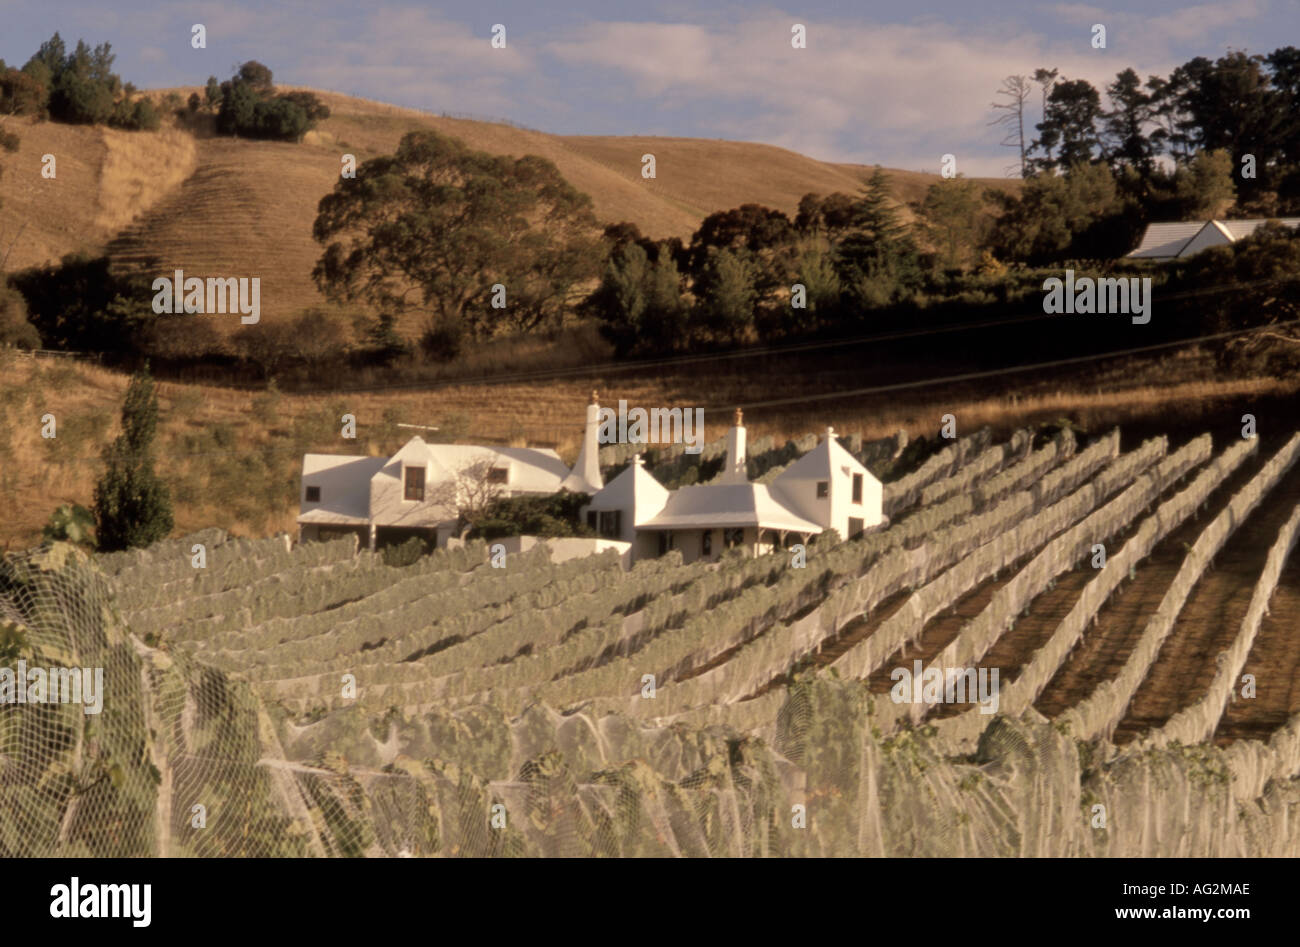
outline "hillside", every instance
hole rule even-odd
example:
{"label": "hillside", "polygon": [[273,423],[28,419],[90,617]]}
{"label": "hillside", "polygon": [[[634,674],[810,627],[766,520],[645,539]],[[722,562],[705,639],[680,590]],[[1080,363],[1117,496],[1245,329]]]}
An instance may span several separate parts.
{"label": "hillside", "polygon": [[[856,192],[866,168],[822,162],[770,145],[701,139],[553,135],[494,122],[444,117],[329,92],[317,92],[332,114],[299,145],[193,135],[175,128],[137,134],[51,123],[16,123],[23,142],[19,153],[6,162],[6,199],[0,209],[0,233],[6,245],[23,229],[8,262],[9,271],[56,260],[68,251],[108,251],[115,265],[165,273],[180,267],[193,275],[248,275],[262,278],[262,318],[276,320],[324,302],[309,276],[321,250],[309,235],[319,199],[334,185],[343,153],[355,154],[359,162],[394,150],[404,133],[431,128],[461,139],[474,148],[507,155],[539,154],[555,162],[566,179],[591,197],[601,223],[631,220],[652,238],[689,237],[706,215],[753,201],[793,214],[803,193]],[[900,202],[915,200],[938,175],[891,171]],[[39,176],[42,154],[57,155],[59,176],[52,182]],[[656,155],[657,179],[641,178],[641,155]],[[989,180],[990,186],[1015,187],[1018,182]],[[175,89],[183,98],[195,89]]]}

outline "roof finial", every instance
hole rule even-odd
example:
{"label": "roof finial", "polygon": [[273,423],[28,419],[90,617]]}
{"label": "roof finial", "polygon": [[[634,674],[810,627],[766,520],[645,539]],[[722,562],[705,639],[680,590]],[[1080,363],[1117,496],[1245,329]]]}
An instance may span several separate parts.
{"label": "roof finial", "polygon": [[598,394],[597,390],[593,389],[591,393],[590,403],[593,405],[598,405]]}
{"label": "roof finial", "polygon": [[740,427],[743,423],[743,413],[741,408],[736,408],[734,415],[734,426]]}

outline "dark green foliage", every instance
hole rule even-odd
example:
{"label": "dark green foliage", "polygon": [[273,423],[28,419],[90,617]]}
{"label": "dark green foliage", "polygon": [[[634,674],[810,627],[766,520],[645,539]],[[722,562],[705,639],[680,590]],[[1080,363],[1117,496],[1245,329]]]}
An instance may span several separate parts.
{"label": "dark green foliage", "polygon": [[522,535],[542,537],[592,537],[596,534],[580,521],[580,509],[591,501],[585,494],[561,492],[546,496],[523,496],[500,498],[489,504],[484,516],[467,535],[468,539],[492,539]]}
{"label": "dark green foliage", "polygon": [[682,295],[682,278],[670,254],[661,252],[653,263],[640,243],[627,243],[608,260],[600,286],[583,304],[583,310],[600,320],[602,334],[613,343],[619,354],[671,352],[686,346],[690,340],[687,332],[689,312]]}
{"label": "dark green foliage", "polygon": [[888,178],[878,166],[866,184],[854,208],[852,229],[836,247],[836,269],[850,299],[860,308],[873,308],[900,299],[919,282],[920,272],[918,253],[907,227],[902,222],[888,194]]}
{"label": "dark green foliage", "polygon": [[219,132],[248,138],[297,142],[320,121],[330,116],[329,109],[312,93],[299,91],[275,95],[272,71],[255,60],[243,64],[232,78],[214,88],[215,77],[209,78],[206,93],[210,105],[220,94],[220,102],[216,125]]}
{"label": "dark green foliage", "polygon": [[1095,88],[1084,79],[1057,83],[1047,98],[1046,110],[1042,121],[1036,126],[1041,136],[1030,145],[1029,153],[1042,152],[1043,157],[1033,159],[1030,164],[1036,170],[1049,172],[1091,162],[1101,156],[1101,145],[1097,125],[1103,115],[1099,95]]}
{"label": "dark green foliage", "polygon": [[501,332],[555,327],[573,302],[575,290],[598,273],[599,249],[590,199],[567,184],[551,162],[530,154],[517,159],[471,150],[461,141],[433,132],[413,132],[404,136],[395,154],[365,161],[354,180],[344,178],[321,200],[312,235],[326,248],[312,274],[319,287],[335,301],[365,300],[383,313],[418,312],[440,329],[462,327],[468,336],[483,338]]}
{"label": "dark green foliage", "polygon": [[112,71],[115,57],[108,42],[92,48],[81,40],[70,54],[57,32],[50,40],[44,43],[18,74],[0,67],[0,112],[41,115],[46,113],[54,120],[74,124],[106,124],[128,130],[152,130],[160,127],[157,112],[146,100],[134,100],[135,88],[131,83],[123,84],[119,75]]}
{"label": "dark green foliage", "polygon": [[25,299],[29,321],[38,333],[45,347],[64,350],[125,354],[138,351],[154,318],[151,307],[152,294],[147,278],[140,276],[122,276],[111,272],[108,257],[92,258],[83,254],[69,254],[56,266],[34,267],[11,276],[8,281]]}
{"label": "dark green foliage", "polygon": [[94,534],[95,522],[93,512],[79,505],[63,504],[56,509],[43,529],[43,538],[47,541],[54,542],[58,541],[93,547],[95,543]]}
{"label": "dark green foliage", "polygon": [[422,557],[430,553],[433,548],[432,544],[418,536],[412,536],[405,541],[399,544],[388,545],[382,548],[381,553],[386,565],[394,567],[406,567],[412,565]]}
{"label": "dark green foliage", "polygon": [[104,451],[105,473],[96,486],[94,503],[99,548],[104,551],[115,551],[147,545],[167,536],[172,529],[173,521],[169,492],[153,471],[152,445],[158,414],[157,400],[152,379],[147,368],[133,375],[124,400],[122,415],[122,433]]}

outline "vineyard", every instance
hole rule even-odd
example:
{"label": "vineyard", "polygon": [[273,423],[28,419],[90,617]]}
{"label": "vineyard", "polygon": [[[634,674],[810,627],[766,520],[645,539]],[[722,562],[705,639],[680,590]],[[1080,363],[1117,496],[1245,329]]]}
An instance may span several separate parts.
{"label": "vineyard", "polygon": [[[798,563],[790,551],[685,566],[675,551],[625,570],[615,552],[555,563],[543,544],[494,566],[487,545],[472,542],[398,567],[346,540],[296,546],[283,537],[247,541],[214,529],[128,553],[90,557],[62,544],[11,557],[0,568],[0,629],[10,662],[104,668],[103,713],[55,703],[6,708],[0,726],[0,853],[16,855],[354,856],[1293,855],[1300,853],[1300,694],[1293,685],[1300,569],[1290,556],[1300,528],[1300,435],[1213,444],[1208,434],[1174,446],[1162,437],[1124,448],[1118,430],[1080,443],[1068,429],[1049,437],[1026,430],[996,445],[986,431],[952,442],[885,484],[886,527],[850,540],[823,535]],[[998,669],[997,705],[896,699],[897,669]],[[769,475],[798,452],[772,449]],[[853,449],[890,459],[890,448],[857,443]]]}

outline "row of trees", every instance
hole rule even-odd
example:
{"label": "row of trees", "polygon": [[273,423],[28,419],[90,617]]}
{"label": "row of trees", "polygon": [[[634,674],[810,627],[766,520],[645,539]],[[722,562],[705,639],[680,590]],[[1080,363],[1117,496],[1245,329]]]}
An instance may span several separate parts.
{"label": "row of trees", "polygon": [[[1236,176],[1240,207],[1244,212],[1268,215],[1300,207],[1300,50],[1289,45],[1262,56],[1234,50],[1216,60],[1198,56],[1173,70],[1168,76],[1149,76],[1144,83],[1133,68],[1124,69],[1104,89],[1108,106],[1103,105],[1101,93],[1085,79],[1067,79],[1055,69],[1039,69],[1031,76],[1009,75],[998,92],[994,122],[1009,130],[1004,144],[1017,149],[1021,177],[1068,172],[1080,165],[1104,164],[1143,205],[1167,199],[1172,169],[1189,167],[1199,156],[1222,151]],[[1041,95],[1042,120],[1036,124],[1037,137],[1026,136],[1027,106],[1037,85]]]}
{"label": "row of trees", "polygon": [[160,123],[159,111],[150,99],[139,95],[131,83],[124,83],[112,69],[115,57],[108,42],[92,48],[80,39],[71,53],[57,32],[19,69],[9,67],[0,59],[0,114],[37,116],[74,124],[105,124],[130,130],[156,130]]}
{"label": "row of trees", "polygon": [[915,207],[917,224],[907,225],[890,194],[888,177],[877,167],[859,194],[804,195],[794,220],[777,210],[752,204],[708,216],[686,246],[677,240],[653,241],[643,237],[632,223],[606,227],[607,260],[599,285],[579,309],[600,320],[606,335],[623,354],[675,351],[703,344],[733,344],[756,336],[769,341],[843,322],[849,315],[901,304],[924,291],[936,273],[956,267],[971,258],[980,234],[983,202],[978,185],[960,177],[935,184]]}

